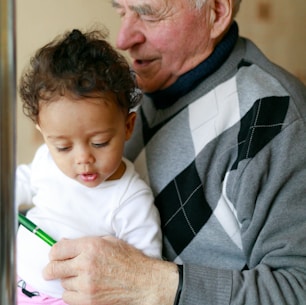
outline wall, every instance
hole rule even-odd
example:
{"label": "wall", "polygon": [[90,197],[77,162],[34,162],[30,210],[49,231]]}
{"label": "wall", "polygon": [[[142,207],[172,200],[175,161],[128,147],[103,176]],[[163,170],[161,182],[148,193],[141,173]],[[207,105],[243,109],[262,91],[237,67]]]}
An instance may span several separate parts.
{"label": "wall", "polygon": [[[19,78],[23,69],[35,51],[58,35],[66,31],[75,28],[79,28],[86,31],[94,26],[103,24],[110,29],[110,36],[109,40],[113,45],[115,38],[115,34],[119,26],[119,20],[116,13],[112,8],[109,0],[16,0],[17,30],[17,79]],[[20,101],[18,97],[17,104],[17,164],[30,162],[36,149],[42,142],[41,136],[35,129],[31,120],[23,115]]]}
{"label": "wall", "polygon": [[[86,30],[97,24],[105,24],[110,30],[110,42],[114,44],[116,33],[119,27],[119,19],[110,4],[110,0],[17,0],[17,77],[19,77],[22,70],[35,50],[49,41],[62,32],[76,28]],[[306,18],[306,0],[243,0],[240,12],[237,19],[240,26],[240,33],[244,36],[250,37],[267,55],[270,59],[284,67],[297,76],[306,83],[306,38],[305,34]],[[17,129],[17,163],[30,162],[37,147],[41,142],[41,137],[35,129],[32,122],[22,114],[21,103],[18,98]]]}
{"label": "wall", "polygon": [[306,85],[306,36],[305,32],[306,28],[306,0],[242,0],[241,8],[237,19],[240,25],[240,31],[241,35],[251,38],[271,60],[282,66],[300,78]]}

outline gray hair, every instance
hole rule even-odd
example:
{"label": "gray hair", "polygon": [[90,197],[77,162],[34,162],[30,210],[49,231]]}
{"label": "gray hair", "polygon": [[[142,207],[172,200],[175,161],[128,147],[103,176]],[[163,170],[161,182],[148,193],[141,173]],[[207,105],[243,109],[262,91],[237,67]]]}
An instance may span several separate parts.
{"label": "gray hair", "polygon": [[[201,9],[206,2],[206,0],[187,0],[197,9]],[[233,7],[233,16],[235,17],[239,10],[240,6],[241,0],[234,0]]]}

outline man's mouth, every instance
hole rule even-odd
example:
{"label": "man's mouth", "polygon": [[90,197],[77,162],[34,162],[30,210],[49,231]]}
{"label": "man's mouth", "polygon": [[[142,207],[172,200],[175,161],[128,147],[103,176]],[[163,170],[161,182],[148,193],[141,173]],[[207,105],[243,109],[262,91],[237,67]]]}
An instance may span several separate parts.
{"label": "man's mouth", "polygon": [[135,59],[133,64],[135,68],[136,67],[145,67],[152,63],[155,60],[147,60],[139,59]]}

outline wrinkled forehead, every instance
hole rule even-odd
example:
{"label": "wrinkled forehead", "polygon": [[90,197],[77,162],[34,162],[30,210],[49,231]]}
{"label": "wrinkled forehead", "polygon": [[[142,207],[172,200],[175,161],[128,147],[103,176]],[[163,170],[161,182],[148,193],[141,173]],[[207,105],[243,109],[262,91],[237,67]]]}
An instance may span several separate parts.
{"label": "wrinkled forehead", "polygon": [[113,7],[119,9],[128,9],[137,12],[147,12],[149,15],[153,9],[153,11],[162,7],[166,7],[172,4],[180,2],[187,2],[191,0],[112,0],[111,2]]}

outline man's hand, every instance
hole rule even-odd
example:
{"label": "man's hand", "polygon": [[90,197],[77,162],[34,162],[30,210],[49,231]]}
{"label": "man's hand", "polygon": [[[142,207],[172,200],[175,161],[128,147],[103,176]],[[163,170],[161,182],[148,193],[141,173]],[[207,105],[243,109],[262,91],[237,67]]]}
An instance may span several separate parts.
{"label": "man's hand", "polygon": [[175,264],[147,257],[140,251],[124,242],[113,237],[87,237],[74,240],[64,240],[60,241],[53,246],[50,253],[50,262],[44,271],[44,276],[46,280],[60,279],[65,290],[63,295],[63,299],[67,304],[74,305],[144,305],[171,305],[173,304],[178,283],[178,276],[177,267]]}

